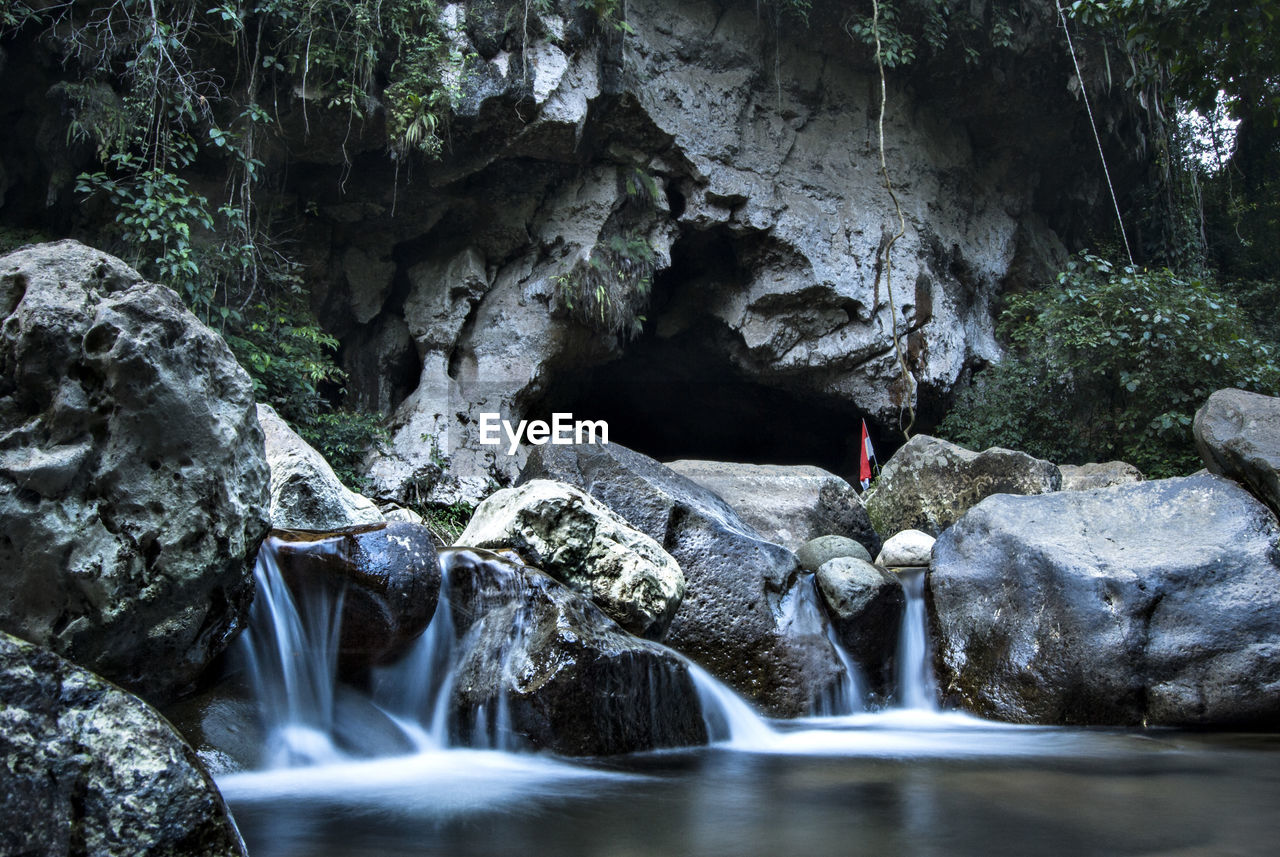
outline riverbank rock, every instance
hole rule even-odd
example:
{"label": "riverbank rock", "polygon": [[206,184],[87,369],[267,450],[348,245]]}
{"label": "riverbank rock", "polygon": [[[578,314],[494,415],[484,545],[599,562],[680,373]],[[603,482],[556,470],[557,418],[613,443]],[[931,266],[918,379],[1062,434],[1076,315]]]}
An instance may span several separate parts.
{"label": "riverbank rock", "polygon": [[393,523],[326,534],[275,531],[263,550],[269,550],[295,598],[305,598],[309,593],[342,598],[342,620],[339,647],[340,664],[344,672],[392,662],[405,653],[430,622],[438,602],[441,577],[435,544],[427,527],[404,522]]}
{"label": "riverbank rock", "polygon": [[1197,412],[1193,424],[1193,432],[1197,448],[1209,471],[1239,481],[1280,516],[1280,399],[1233,389],[1215,391]]}
{"label": "riverbank rock", "polygon": [[270,470],[270,519],[273,528],[330,531],[350,527],[384,523],[385,519],[374,502],[344,486],[325,459],[285,423],[269,405],[257,404],[257,414],[265,436],[265,451]]}
{"label": "riverbank rock", "polygon": [[677,460],[666,466],[719,496],[748,524],[764,538],[794,551],[813,538],[826,535],[839,535],[859,541],[871,556],[879,549],[879,540],[858,495],[847,481],[821,468],[807,465],[762,465],[696,460]]}
{"label": "riverbank rock", "polygon": [[868,681],[871,693],[880,698],[887,697],[892,687],[899,636],[906,603],[905,591],[896,576],[885,569],[855,557],[837,557],[823,564],[816,573],[818,589],[826,604],[841,643],[852,658],[857,662]]}
{"label": "riverbank rock", "polygon": [[1280,531],[1268,510],[1232,481],[1208,474],[1083,492],[1062,492],[1035,497],[995,496],[981,502],[938,540],[928,581],[937,672],[945,698],[981,716],[1016,722],[1051,724],[1104,724],[1276,728],[1280,715],[1280,579],[1276,547]]}
{"label": "riverbank rock", "polygon": [[457,544],[492,549],[511,547],[529,562],[574,589],[587,595],[611,618],[632,634],[657,640],[663,637],[684,595],[685,579],[677,562],[650,537],[638,531],[603,504],[573,486],[548,480],[533,480],[516,487],[496,492],[479,505]]}
{"label": "riverbank rock", "polygon": [[769,716],[792,717],[808,714],[841,679],[843,669],[822,627],[787,623],[783,604],[796,602],[793,588],[810,584],[799,579],[795,555],[761,538],[718,496],[648,457],[613,443],[605,445],[546,445],[534,448],[520,482],[543,478],[567,482],[583,489],[664,547],[678,562],[686,577],[686,594],[664,641],[752,700]]}
{"label": "riverbank rock", "polygon": [[901,568],[926,567],[930,565],[932,551],[936,542],[935,538],[927,533],[913,529],[903,531],[886,540],[880,554],[876,557],[875,564],[887,568]]}
{"label": "riverbank rock", "polygon": [[450,584],[450,599],[464,650],[455,675],[452,700],[455,738],[474,745],[512,749],[529,746],[571,756],[607,755],[706,743],[707,735],[697,692],[685,661],[667,648],[628,634],[591,601],[538,570],[513,563],[487,551],[453,548],[442,552]]}
{"label": "riverbank rock", "polygon": [[163,718],[144,702],[43,648],[0,632],[0,770],[5,771],[0,796],[0,853],[7,855],[130,857],[143,854],[158,857],[244,857],[246,852],[219,792],[192,750]]}
{"label": "riverbank rock", "polygon": [[0,408],[0,568],[0,628],[43,645],[148,698],[163,698],[190,684],[241,628],[254,590],[247,562],[267,529],[268,470],[250,382],[221,337],[199,322],[170,288],[148,283],[117,259],[70,240],[29,247],[0,259]]}
{"label": "riverbank rock", "polygon": [[917,435],[897,451],[884,467],[874,491],[866,501],[867,510],[877,531],[884,535],[917,528],[935,537],[985,497],[999,493],[1025,495],[1058,491],[1061,486],[1061,474],[1057,466],[1022,453],[995,447],[978,454],[947,441],[925,435]]}
{"label": "riverbank rock", "polygon": [[1087,463],[1083,465],[1058,465],[1062,478],[1061,490],[1090,490],[1144,481],[1145,477],[1135,466],[1121,461],[1112,461],[1103,463]]}
{"label": "riverbank rock", "polygon": [[797,561],[803,569],[815,572],[825,563],[835,558],[848,557],[860,559],[869,563],[872,558],[866,547],[853,539],[834,535],[825,535],[806,541],[796,552]]}

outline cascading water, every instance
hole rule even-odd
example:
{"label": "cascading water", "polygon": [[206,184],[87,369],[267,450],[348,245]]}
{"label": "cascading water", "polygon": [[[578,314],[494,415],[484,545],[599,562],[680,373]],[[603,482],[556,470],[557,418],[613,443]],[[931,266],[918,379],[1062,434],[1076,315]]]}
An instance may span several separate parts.
{"label": "cascading water", "polygon": [[939,709],[937,687],[930,661],[924,595],[925,569],[902,569],[897,573],[906,593],[906,608],[901,630],[897,657],[899,697],[901,708],[934,712]]}

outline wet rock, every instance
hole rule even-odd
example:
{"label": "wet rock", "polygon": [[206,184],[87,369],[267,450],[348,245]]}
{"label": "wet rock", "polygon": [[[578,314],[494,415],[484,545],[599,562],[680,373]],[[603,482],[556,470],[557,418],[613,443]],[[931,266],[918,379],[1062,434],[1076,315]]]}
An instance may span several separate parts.
{"label": "wet rock", "polygon": [[245,855],[245,848],[216,787],[191,748],[158,713],[142,701],[45,649],[0,632],[0,769],[5,773],[0,795],[0,854],[13,855],[131,857],[142,854],[169,857]]}
{"label": "wet rock", "polygon": [[783,604],[794,600],[794,588],[810,584],[799,579],[796,558],[789,550],[761,539],[721,498],[647,457],[614,443],[603,445],[546,445],[534,448],[520,482],[543,478],[567,482],[583,489],[664,547],[679,564],[686,577],[685,597],[664,640],[773,716],[792,717],[806,714],[839,683],[843,670],[823,628],[787,624]]}
{"label": "wet rock", "polygon": [[270,517],[273,528],[327,531],[358,526],[383,523],[385,518],[372,501],[350,490],[340,481],[327,461],[290,428],[269,405],[258,404],[257,414],[265,436],[265,449],[270,471]]}
{"label": "wet rock", "polygon": [[457,739],[480,746],[533,747],[572,756],[605,755],[707,743],[707,735],[698,696],[684,660],[667,648],[626,633],[585,596],[572,591],[539,570],[518,565],[487,552],[458,548],[444,550],[450,585],[450,596],[464,651],[455,675],[452,702]]}
{"label": "wet rock", "polygon": [[868,681],[871,694],[881,698],[887,697],[892,687],[898,642],[906,601],[904,590],[896,576],[885,569],[855,557],[837,557],[826,562],[816,571],[816,583],[834,623],[835,629],[842,645],[861,668]]}
{"label": "wet rock", "polygon": [[912,529],[900,532],[888,539],[876,559],[874,564],[887,568],[929,567],[931,559],[931,554],[936,541],[933,536],[919,530]]}
{"label": "wet rock", "polygon": [[916,528],[936,537],[982,499],[993,494],[1036,494],[1060,490],[1061,476],[1058,467],[1020,452],[998,448],[976,453],[946,441],[925,435],[917,435],[897,451],[884,467],[875,490],[866,501],[868,512],[877,531],[883,534]]}
{"label": "wet rock", "polygon": [[253,591],[247,559],[267,530],[268,472],[250,381],[220,337],[198,321],[168,287],[148,283],[117,259],[70,240],[29,247],[0,259],[0,433],[5,439],[0,454],[0,558],[0,627],[49,648],[145,696],[162,699],[193,681],[242,626]]}
{"label": "wet rock", "polygon": [[651,639],[662,639],[686,590],[684,576],[675,560],[651,538],[633,528],[614,512],[574,486],[547,480],[533,480],[517,487],[496,492],[478,506],[470,522],[456,544],[491,549],[511,547],[529,562],[574,589],[587,595],[609,616],[629,632]]}
{"label": "wet rock", "polygon": [[997,496],[984,500],[938,540],[927,582],[938,678],[946,698],[980,715],[1008,721],[1049,724],[1131,724],[1275,729],[1280,710],[1280,572],[1276,547],[1280,529],[1269,511],[1235,483],[1211,474],[1079,492],[1062,492],[1033,497]]}
{"label": "wet rock", "polygon": [[1145,477],[1137,468],[1130,464],[1119,461],[1101,463],[1087,463],[1083,465],[1058,465],[1062,478],[1061,490],[1090,490],[1143,481]]}
{"label": "wet rock", "polygon": [[1215,391],[1195,415],[1193,433],[1198,451],[1209,470],[1240,482],[1280,516],[1280,399],[1233,389]]}
{"label": "wet rock", "polygon": [[767,540],[798,551],[802,544],[816,537],[831,534],[847,537],[860,542],[871,556],[879,549],[879,538],[872,527],[858,495],[849,483],[834,474],[815,466],[760,465],[696,460],[680,460],[667,463],[668,467],[721,497],[749,525]]}
{"label": "wet rock", "polygon": [[270,540],[281,574],[297,599],[313,596],[342,597],[341,634],[339,645],[340,668],[348,673],[365,667],[389,663],[404,654],[430,622],[437,605],[441,578],[435,544],[427,527],[404,522],[391,523],[327,534],[275,530]]}
{"label": "wet rock", "polygon": [[816,572],[820,566],[833,559],[843,557],[853,557],[869,563],[872,558],[866,547],[852,539],[835,535],[823,535],[805,542],[795,553],[801,567],[807,570]]}

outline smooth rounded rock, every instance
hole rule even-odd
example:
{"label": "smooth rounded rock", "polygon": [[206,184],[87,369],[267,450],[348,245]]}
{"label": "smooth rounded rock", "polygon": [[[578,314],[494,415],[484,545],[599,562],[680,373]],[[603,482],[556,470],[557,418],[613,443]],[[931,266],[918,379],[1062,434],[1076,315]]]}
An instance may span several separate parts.
{"label": "smooth rounded rock", "polygon": [[1235,389],[1217,390],[1197,412],[1193,424],[1193,432],[1197,448],[1209,471],[1239,481],[1280,516],[1280,399]]}
{"label": "smooth rounded rock", "polygon": [[1280,527],[1268,509],[1233,482],[1211,474],[1085,491],[1026,497],[1002,495],[985,499],[939,539],[927,580],[937,676],[945,699],[982,716],[1024,723],[1152,725],[1275,729],[1280,720]]}
{"label": "smooth rounded rock", "polygon": [[936,540],[933,536],[919,530],[910,529],[898,533],[885,541],[880,553],[875,560],[875,564],[886,568],[913,567],[926,567],[930,565],[931,556]]}
{"label": "smooth rounded rock", "polygon": [[874,696],[885,699],[890,693],[895,672],[895,659],[906,600],[904,588],[895,575],[885,569],[858,558],[845,556],[830,559],[815,572],[818,588],[833,618],[835,628],[842,645],[860,666]]}
{"label": "smooth rounded rock", "polygon": [[189,686],[243,626],[253,591],[249,560],[267,529],[268,471],[251,383],[220,336],[202,324],[169,288],[147,282],[121,261],[71,240],[25,248],[0,260],[0,480],[0,628],[43,645],[150,699],[164,699]]}
{"label": "smooth rounded rock", "polygon": [[684,575],[676,561],[651,538],[628,525],[625,520],[591,496],[570,485],[549,480],[533,480],[512,488],[499,490],[480,504],[456,544],[491,549],[512,548],[530,563],[589,597],[607,614],[629,632],[652,639],[662,639],[686,591]]}
{"label": "smooth rounded rock", "polygon": [[797,561],[803,569],[816,572],[824,563],[836,558],[847,557],[855,558],[870,563],[872,558],[865,546],[852,539],[836,535],[823,535],[805,542],[796,552]]}
{"label": "smooth rounded rock", "polygon": [[196,755],[163,717],[141,700],[43,648],[0,632],[0,817],[0,853],[7,855],[147,857],[245,857],[245,848],[216,787]]}

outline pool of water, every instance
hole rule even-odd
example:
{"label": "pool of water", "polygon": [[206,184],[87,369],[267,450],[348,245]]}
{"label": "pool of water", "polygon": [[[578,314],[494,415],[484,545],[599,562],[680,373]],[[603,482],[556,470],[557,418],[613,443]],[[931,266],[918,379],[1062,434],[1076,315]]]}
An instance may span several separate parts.
{"label": "pool of water", "polygon": [[775,732],[715,747],[655,753],[584,763],[528,754],[450,749],[403,757],[223,776],[218,781],[254,857],[353,857],[357,855],[518,855],[532,857],[691,855],[749,857],[1024,855],[1161,855],[1165,857],[1274,855],[1280,841],[1280,736],[1007,727],[957,715],[906,711],[774,725]]}

